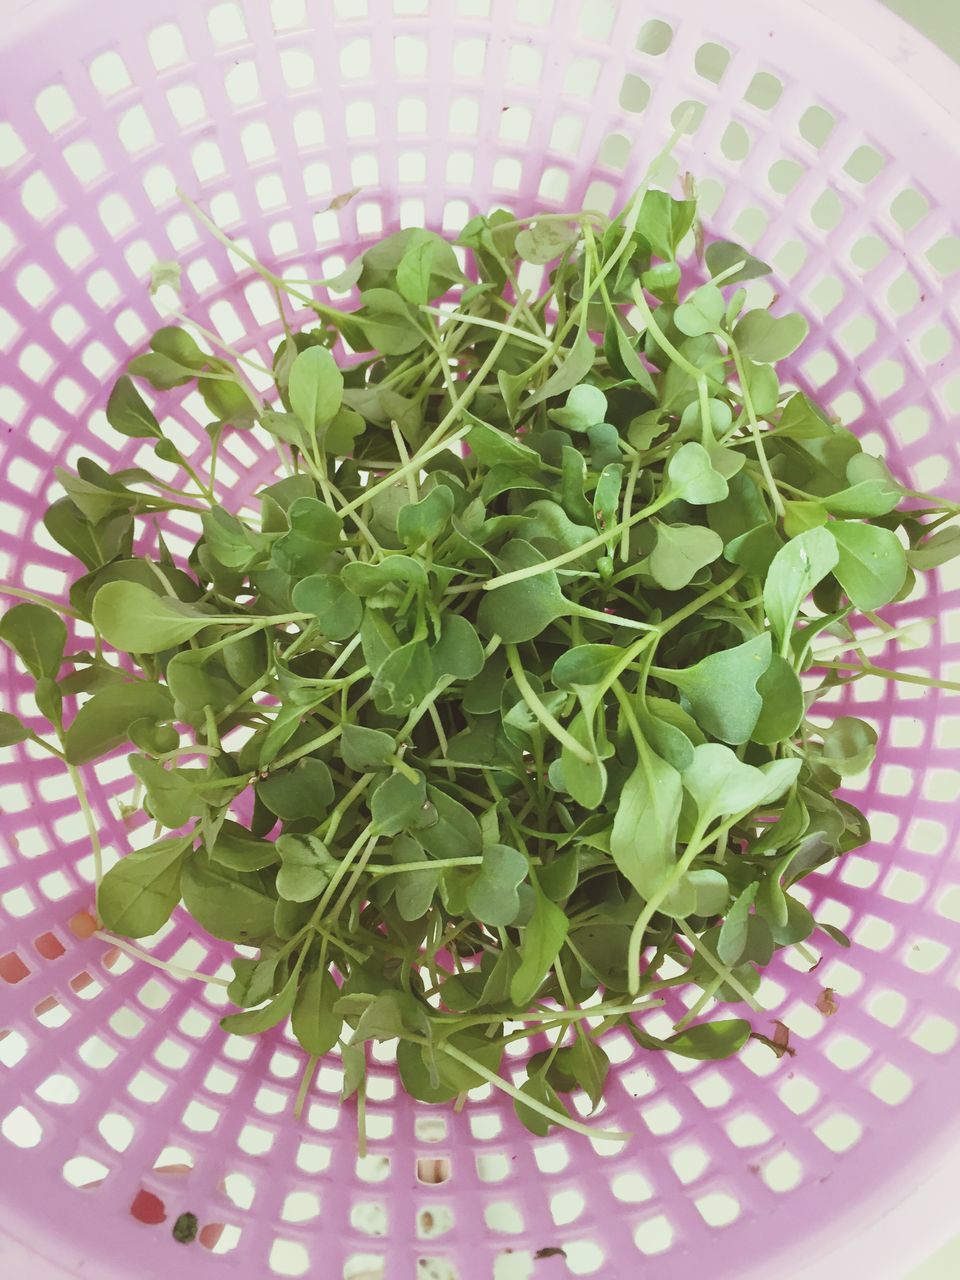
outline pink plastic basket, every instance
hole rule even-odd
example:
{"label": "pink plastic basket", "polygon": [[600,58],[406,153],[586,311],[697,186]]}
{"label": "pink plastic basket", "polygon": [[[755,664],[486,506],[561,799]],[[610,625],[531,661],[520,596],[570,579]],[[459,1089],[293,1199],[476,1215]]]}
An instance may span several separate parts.
{"label": "pink plastic basket", "polygon": [[[40,525],[53,465],[88,453],[113,467],[134,462],[142,443],[114,436],[102,415],[107,385],[158,320],[146,283],[154,259],[181,259],[188,314],[262,354],[277,326],[266,288],[195,227],[173,194],[179,183],[264,259],[310,277],[330,274],[342,251],[401,222],[452,228],[497,202],[520,210],[621,202],[688,102],[702,104],[676,151],[677,166],[697,175],[712,230],[747,242],[775,265],[778,288],[811,318],[814,335],[795,373],[919,486],[957,490],[960,296],[955,70],[870,0],[244,0],[32,0],[7,0],[0,64],[7,123],[0,124],[0,418],[0,580],[58,594],[71,567]],[[879,764],[856,798],[871,813],[876,841],[809,883],[818,916],[853,934],[852,952],[829,945],[817,971],[783,957],[762,984],[761,998],[791,1029],[796,1055],[779,1061],[756,1041],[734,1061],[709,1065],[642,1053],[616,1033],[606,1046],[617,1065],[604,1121],[637,1134],[624,1149],[565,1136],[533,1139],[496,1096],[481,1097],[458,1114],[413,1103],[397,1089],[386,1047],[376,1053],[365,1158],[357,1158],[355,1109],[339,1106],[336,1060],[321,1069],[302,1124],[291,1116],[301,1054],[283,1031],[253,1043],[220,1033],[221,989],[173,979],[70,929],[72,916],[91,907],[91,859],[75,801],[54,761],[25,746],[0,752],[0,1133],[0,1275],[18,1280],[311,1276],[403,1280],[513,1280],[578,1275],[728,1278],[862,1274],[895,1280],[953,1229],[959,1165],[955,1043],[960,1025],[960,867],[958,863],[960,702],[915,686],[862,681],[855,696],[883,734]],[[955,573],[890,613],[897,624],[937,618],[928,646],[884,652],[884,666],[960,675],[960,577]],[[227,954],[178,918],[151,946],[157,955],[211,974]],[[128,838],[112,804],[124,790],[123,757],[87,772],[107,850],[122,851]],[[224,474],[241,498],[271,474],[271,453],[248,433],[230,439]],[[8,707],[29,718],[36,712],[8,654],[2,656]],[[197,1243],[176,1244],[170,1226],[187,1209],[207,1228]],[[206,442],[188,397],[179,408],[184,452]],[[839,1012],[827,1019],[815,1005],[824,987],[834,988]],[[340,211],[327,210],[332,196],[362,188]]]}

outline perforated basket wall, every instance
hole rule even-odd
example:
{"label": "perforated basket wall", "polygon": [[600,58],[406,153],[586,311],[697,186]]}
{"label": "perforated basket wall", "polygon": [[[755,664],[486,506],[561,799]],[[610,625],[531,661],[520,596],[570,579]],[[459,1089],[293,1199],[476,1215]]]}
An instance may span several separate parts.
{"label": "perforated basket wall", "polygon": [[[687,102],[701,104],[676,160],[698,178],[711,230],[746,241],[773,264],[785,301],[810,315],[814,335],[795,374],[889,457],[902,478],[957,494],[960,295],[956,132],[939,102],[957,87],[946,66],[869,0],[843,0],[839,18],[798,0],[368,0],[36,1],[9,17],[0,64],[7,119],[0,127],[0,511],[0,580],[58,595],[73,567],[40,526],[54,464],[89,454],[111,468],[137,460],[141,445],[113,435],[102,414],[106,387],[157,321],[146,283],[154,259],[181,259],[188,314],[261,355],[278,327],[267,289],[195,228],[173,194],[178,182],[264,259],[306,276],[328,275],[357,242],[404,222],[454,228],[479,209],[604,206],[623,200]],[[244,1276],[448,1278],[685,1276],[843,1275],[852,1249],[862,1272],[897,1278],[935,1241],[936,1210],[958,1175],[955,1042],[958,1031],[960,700],[914,686],[863,680],[855,696],[883,737],[878,767],[856,796],[873,819],[875,843],[807,883],[818,916],[853,934],[850,953],[828,942],[816,973],[786,956],[763,982],[762,999],[791,1029],[797,1056],[780,1061],[755,1041],[734,1061],[713,1065],[642,1054],[618,1033],[604,1045],[617,1063],[604,1120],[637,1133],[624,1149],[574,1138],[533,1139],[497,1096],[482,1096],[459,1114],[412,1103],[397,1091],[387,1050],[375,1053],[365,1158],[357,1158],[355,1108],[339,1106],[337,1060],[320,1070],[302,1124],[291,1117],[301,1054],[283,1031],[255,1041],[226,1038],[217,1028],[222,989],[170,978],[84,934],[92,860],[70,785],[54,762],[27,745],[0,752],[0,1268],[5,1276],[127,1278]],[[943,574],[925,594],[890,611],[896,622],[936,618],[927,648],[883,653],[884,666],[960,676],[960,581]],[[178,918],[153,945],[157,955],[207,973],[223,972],[227,952]],[[222,475],[237,503],[270,475],[275,461],[259,438],[231,436]],[[109,856],[129,841],[111,803],[125,791],[123,756],[86,773]],[[204,452],[203,415],[187,395],[177,411],[182,449]],[[7,654],[0,656],[9,709],[36,714]],[[170,1225],[191,1209],[205,1229],[189,1247],[174,1242]],[[937,1170],[907,1228],[889,1211]],[[815,1005],[823,988],[834,988],[839,1011],[828,1020]],[[362,191],[337,213],[330,198],[358,186]]]}

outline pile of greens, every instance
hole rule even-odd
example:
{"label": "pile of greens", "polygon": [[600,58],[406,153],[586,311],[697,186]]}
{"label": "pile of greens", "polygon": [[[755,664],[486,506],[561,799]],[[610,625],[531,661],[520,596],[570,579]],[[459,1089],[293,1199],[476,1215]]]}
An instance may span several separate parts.
{"label": "pile of greens", "polygon": [[[235,249],[275,290],[284,324],[265,398],[243,372],[252,362],[203,331],[213,355],[182,327],[162,327],[111,390],[106,418],[117,433],[152,443],[157,459],[184,469],[168,483],[142,468],[113,471],[82,459],[44,518],[49,534],[84,565],[63,604],[20,591],[0,630],[32,676],[51,741],[4,714],[0,742],[33,741],[65,761],[89,822],[103,926],[130,939],[157,933],[180,902],[204,931],[245,948],[234,961],[225,1030],[254,1035],[287,1020],[313,1063],[339,1045],[346,1096],[364,1096],[366,1042],[396,1039],[399,1079],[415,1098],[442,1103],[488,1083],[512,1096],[525,1125],[538,1134],[557,1124],[581,1131],[573,1090],[600,1104],[609,1065],[602,1034],[620,1026],[644,1048],[709,1059],[736,1052],[753,1032],[745,1019],[696,1020],[718,1001],[750,1004],[772,955],[821,929],[794,889],[806,875],[869,839],[865,816],[835,792],[872,761],[877,733],[859,718],[809,719],[821,695],[867,674],[918,680],[873,666],[858,637],[877,609],[912,592],[916,575],[959,552],[954,505],[905,491],[855,437],[799,391],[781,385],[776,366],[805,339],[806,321],[749,304],[745,285],[770,269],[735,243],[704,243],[694,200],[642,189],[614,220],[593,212],[518,218],[502,210],[470,220],[454,244],[424,229],[403,230],[366,249],[336,280],[302,282],[360,294],[355,310],[327,304]],[[133,798],[157,830],[101,876],[99,842],[79,769],[127,745]],[[216,485],[218,447],[226,431],[271,437],[286,474],[243,504]],[[163,399],[152,392],[194,388],[210,413],[208,456],[185,460],[161,426]],[[190,556],[178,561],[159,532],[166,512],[198,529]],[[647,1029],[673,987],[688,1008],[667,1039]],[[504,1065],[506,1045],[526,1038],[535,1049],[519,1088]],[[313,326],[294,330],[283,308],[292,299]]]}

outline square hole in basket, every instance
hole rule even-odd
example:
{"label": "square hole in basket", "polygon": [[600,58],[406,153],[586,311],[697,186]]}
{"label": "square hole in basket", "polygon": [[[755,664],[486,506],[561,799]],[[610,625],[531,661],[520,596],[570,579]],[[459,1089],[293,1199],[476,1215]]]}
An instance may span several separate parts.
{"label": "square hole in basket", "polygon": [[814,1126],[813,1132],[824,1145],[834,1153],[839,1154],[852,1149],[859,1141],[863,1133],[863,1127],[858,1120],[844,1112],[835,1112]]}
{"label": "square hole in basket", "polygon": [[812,1081],[795,1071],[790,1075],[784,1078],[776,1086],[777,1092],[784,1103],[791,1111],[798,1115],[802,1115],[811,1109],[820,1098],[820,1090]]}
{"label": "square hole in basket", "polygon": [[62,85],[54,84],[42,90],[37,96],[34,103],[37,114],[45,128],[51,133],[57,132],[77,119],[77,112],[71,96]]}
{"label": "square hole in basket", "polygon": [[207,115],[205,98],[195,84],[175,84],[174,88],[169,88],[166,92],[166,98],[178,124],[183,125],[196,124]]}
{"label": "square hole in basket", "polygon": [[753,77],[744,94],[745,101],[763,111],[770,111],[778,104],[783,92],[783,83],[777,76],[765,71],[759,71]]}
{"label": "square hole in basket", "polygon": [[896,1106],[903,1102],[913,1091],[914,1083],[910,1076],[892,1063],[886,1063],[870,1077],[869,1086],[872,1093],[882,1101],[891,1106]]}
{"label": "square hole in basket", "polygon": [[640,1251],[649,1255],[656,1255],[667,1251],[672,1247],[675,1237],[675,1231],[670,1221],[665,1215],[661,1214],[642,1223],[634,1230],[634,1242]]}

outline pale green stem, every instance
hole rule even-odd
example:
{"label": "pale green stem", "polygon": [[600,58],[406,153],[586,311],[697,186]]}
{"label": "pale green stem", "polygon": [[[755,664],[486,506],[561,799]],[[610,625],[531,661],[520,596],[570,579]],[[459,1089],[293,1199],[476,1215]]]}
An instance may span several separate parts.
{"label": "pale green stem", "polygon": [[532,713],[566,749],[586,764],[592,764],[594,755],[573,737],[569,732],[552,714],[539,698],[527,678],[520,660],[516,645],[508,644],[505,650],[512,675],[524,701]]}
{"label": "pale green stem", "polygon": [[420,497],[417,479],[410,465],[411,459],[404,439],[396,421],[391,420],[391,431],[405,474],[408,496],[412,504],[419,502]]}
{"label": "pale green stem", "polygon": [[46,606],[58,614],[87,622],[81,614],[70,606],[60,601],[36,592],[0,583],[0,594],[7,595],[19,600]]}
{"label": "pale green stem", "polygon": [[537,334],[484,317],[471,315],[458,311],[446,313],[440,309],[426,305],[421,305],[420,309],[433,315],[451,320],[461,321],[467,324],[506,333],[517,340],[526,342],[545,350],[552,350],[553,344],[547,339]]}
{"label": "pale green stem", "polygon": [[648,517],[672,500],[672,495],[668,493],[661,493],[660,497],[646,507],[608,529],[574,548],[545,561],[512,571],[483,583],[483,589],[489,591],[498,589],[509,584],[555,570],[577,559],[586,553],[606,546],[610,539],[643,519]]}
{"label": "pale green stem", "polygon": [[646,902],[632,929],[629,941],[627,962],[629,993],[634,996],[638,994],[640,986],[640,959],[644,936],[652,918],[673,888],[692,865],[702,846],[706,823],[698,822],[692,834],[688,846],[669,874]]}
{"label": "pale green stem", "polygon": [[300,1120],[319,1059],[311,1054],[305,1062],[294,1106],[293,1112],[295,1119]]}
{"label": "pale green stem", "polygon": [[483,856],[466,856],[458,858],[427,860],[415,862],[384,865],[374,864],[367,867],[367,873],[380,878],[386,876],[414,871],[431,870],[440,870],[447,867],[477,866],[483,864]]}
{"label": "pale green stem", "polygon": [[[405,474],[407,470],[420,469],[426,461],[444,451],[465,436],[470,429],[469,425],[462,427],[444,440],[444,434],[471,401],[490,371],[495,366],[509,335],[501,332],[484,362],[478,368],[436,428],[407,463],[382,480],[366,488],[363,493],[341,510],[341,514],[348,514],[384,490],[393,487]],[[510,314],[511,321],[520,309],[519,301]]]}
{"label": "pale green stem", "polygon": [[180,966],[164,960],[122,938],[117,936],[106,930],[99,929],[94,931],[93,936],[111,944],[126,953],[177,978],[194,979],[210,985],[217,985],[225,988],[230,985],[229,980],[224,978]]}
{"label": "pale green stem", "polygon": [[714,971],[723,978],[726,983],[736,990],[743,1000],[755,1013],[763,1013],[767,1011],[756,1000],[743,984],[701,943],[699,938],[686,924],[684,920],[678,920],[677,924],[680,931]]}
{"label": "pale green stem", "polygon": [[755,411],[749,386],[738,347],[732,337],[725,333],[722,338],[727,345],[733,358],[741,386],[743,402],[752,433],[760,467],[777,516],[781,519],[785,513],[783,501],[770,467],[763,443],[759,422]]}
{"label": "pale green stem", "polygon": [[102,849],[97,824],[91,809],[83,780],[77,768],[73,764],[67,763],[67,771],[76,794],[87,831],[93,857],[95,891],[98,891],[103,877]]}
{"label": "pale green stem", "polygon": [[592,1128],[555,1111],[535,1098],[527,1095],[476,1060],[445,1041],[441,1041],[436,1045],[437,1051],[445,1054],[477,1074],[493,1086],[523,1105],[543,1116],[553,1123],[590,1138],[626,1142],[634,1135],[625,1132]]}
{"label": "pale green stem", "polygon": [[630,540],[630,528],[627,523],[631,510],[640,468],[639,457],[633,457],[624,491],[621,519],[622,532],[620,550],[620,556],[622,560],[627,560],[629,556]]}
{"label": "pale green stem", "polygon": [[884,679],[934,688],[938,688],[953,692],[960,692],[960,682],[941,680],[931,677],[925,677],[874,666],[870,664],[864,665],[850,662],[834,661],[816,661],[815,666],[859,672],[865,675],[874,675]]}

